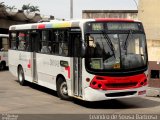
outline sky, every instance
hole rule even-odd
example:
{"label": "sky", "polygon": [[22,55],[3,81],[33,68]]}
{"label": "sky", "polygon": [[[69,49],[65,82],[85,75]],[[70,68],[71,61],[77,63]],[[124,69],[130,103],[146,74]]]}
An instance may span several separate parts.
{"label": "sky", "polygon": [[[14,6],[19,9],[21,9],[24,4],[30,4],[35,6],[39,6],[40,12],[41,15],[50,16],[50,15],[55,16],[55,18],[65,19],[69,19],[70,17],[70,0],[0,0],[0,2],[4,2],[4,4],[10,6]],[[82,16],[82,10],[136,10],[137,8],[136,1],[138,4],[138,0],[73,0],[73,10],[74,12],[73,17],[74,19],[81,18]]]}

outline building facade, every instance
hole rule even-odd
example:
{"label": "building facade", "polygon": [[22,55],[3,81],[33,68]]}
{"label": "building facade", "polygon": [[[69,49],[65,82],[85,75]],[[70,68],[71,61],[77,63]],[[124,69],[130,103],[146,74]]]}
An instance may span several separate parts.
{"label": "building facade", "polygon": [[138,11],[139,10],[83,10],[82,13],[82,18],[124,18],[133,19],[137,19]]}
{"label": "building facade", "polygon": [[138,15],[138,19],[143,22],[143,23],[145,30],[147,39],[147,43],[149,60],[149,69],[148,73],[149,81],[149,86],[152,87],[160,87],[160,17],[159,12],[160,0],[139,0]]}
{"label": "building facade", "polygon": [[9,27],[12,25],[20,24],[29,23],[34,23],[39,21],[43,19],[42,18],[39,13],[34,12],[22,11],[24,10],[10,9],[8,8],[4,5],[0,5],[0,34],[8,34]]}

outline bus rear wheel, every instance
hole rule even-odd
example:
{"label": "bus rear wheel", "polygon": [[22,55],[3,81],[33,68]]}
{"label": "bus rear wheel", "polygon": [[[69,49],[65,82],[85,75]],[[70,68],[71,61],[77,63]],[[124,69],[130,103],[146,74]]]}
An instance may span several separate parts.
{"label": "bus rear wheel", "polygon": [[70,100],[70,97],[68,95],[68,89],[66,81],[61,77],[59,77],[57,81],[57,93],[60,98],[64,100]]}
{"label": "bus rear wheel", "polygon": [[4,70],[6,67],[6,66],[5,62],[1,62],[0,65],[0,70]]}
{"label": "bus rear wheel", "polygon": [[20,85],[24,86],[25,84],[25,77],[24,72],[22,67],[20,66],[18,70],[18,80],[20,84]]}

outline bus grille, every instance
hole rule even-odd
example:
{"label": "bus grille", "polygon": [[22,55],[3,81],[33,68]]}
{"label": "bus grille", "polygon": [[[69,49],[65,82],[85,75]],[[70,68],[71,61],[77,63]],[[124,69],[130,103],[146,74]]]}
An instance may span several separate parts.
{"label": "bus grille", "polygon": [[132,82],[130,83],[110,83],[106,84],[106,87],[109,88],[124,88],[133,87],[137,85],[137,82]]}
{"label": "bus grille", "polygon": [[129,92],[125,92],[111,93],[105,94],[106,97],[116,97],[125,96],[132,95],[138,93],[135,91],[127,91]]}

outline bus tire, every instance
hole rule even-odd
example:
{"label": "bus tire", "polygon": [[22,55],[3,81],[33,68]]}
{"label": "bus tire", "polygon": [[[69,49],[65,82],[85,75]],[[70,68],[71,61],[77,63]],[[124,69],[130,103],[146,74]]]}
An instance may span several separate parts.
{"label": "bus tire", "polygon": [[57,81],[57,93],[60,98],[64,100],[70,100],[70,97],[68,95],[68,90],[66,81],[63,79],[65,78],[59,77]]}
{"label": "bus tire", "polygon": [[20,66],[18,69],[18,81],[20,84],[20,85],[24,86],[25,84],[25,77],[24,72],[22,67]]}
{"label": "bus tire", "polygon": [[0,65],[0,70],[4,70],[6,67],[6,63],[5,62],[1,62]]}

